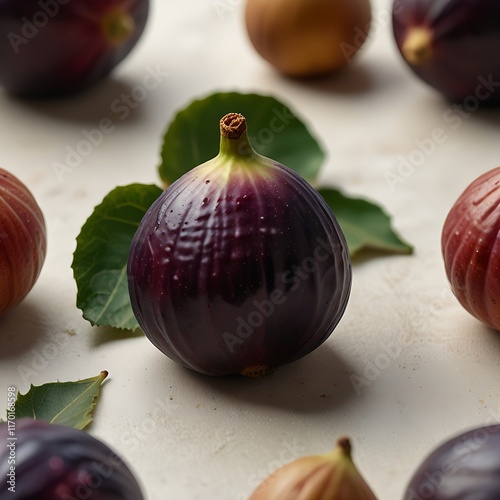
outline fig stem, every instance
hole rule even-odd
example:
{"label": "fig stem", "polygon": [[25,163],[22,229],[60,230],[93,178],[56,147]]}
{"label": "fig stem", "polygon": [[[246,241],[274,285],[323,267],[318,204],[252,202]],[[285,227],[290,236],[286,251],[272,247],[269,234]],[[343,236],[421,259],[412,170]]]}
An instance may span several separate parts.
{"label": "fig stem", "polygon": [[228,113],[220,121],[220,153],[230,157],[238,157],[239,159],[248,160],[252,159],[256,154],[250,144],[247,132],[246,120],[244,116],[238,113]]}
{"label": "fig stem", "polygon": [[238,113],[229,113],[224,116],[220,121],[220,132],[223,137],[230,139],[238,139],[243,133],[246,129],[246,120],[244,116]]}
{"label": "fig stem", "polygon": [[401,49],[404,58],[412,65],[419,65],[430,59],[433,53],[432,46],[432,33],[428,28],[422,27],[415,27],[409,30],[403,43]]}
{"label": "fig stem", "polygon": [[350,439],[345,436],[341,436],[337,441],[337,446],[341,451],[343,454],[350,457],[352,448],[351,446]]}
{"label": "fig stem", "polygon": [[129,13],[119,9],[114,9],[107,12],[102,21],[102,29],[107,40],[114,45],[121,45],[130,39],[134,32],[135,28],[135,22],[133,18]]}

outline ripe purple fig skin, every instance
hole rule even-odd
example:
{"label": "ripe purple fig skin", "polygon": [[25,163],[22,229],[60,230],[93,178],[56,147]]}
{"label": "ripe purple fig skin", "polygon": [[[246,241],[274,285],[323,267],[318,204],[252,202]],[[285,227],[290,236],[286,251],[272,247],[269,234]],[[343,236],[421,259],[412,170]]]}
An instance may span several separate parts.
{"label": "ripe purple fig skin", "polygon": [[464,308],[475,317],[496,330],[500,330],[500,254],[500,166],[481,175],[470,184],[460,196],[450,210],[444,223],[441,243],[446,273],[453,292]]}
{"label": "ripe purple fig skin", "polygon": [[48,97],[71,94],[93,85],[109,74],[116,65],[124,59],[136,44],[144,30],[149,10],[149,0],[22,0],[0,0],[0,85],[12,94],[25,97]]}
{"label": "ripe purple fig skin", "polygon": [[0,315],[11,309],[20,303],[36,283],[45,260],[47,248],[47,237],[44,216],[37,202],[25,184],[9,172],[0,168]]}
{"label": "ripe purple fig skin", "polygon": [[221,120],[221,150],[217,157],[193,169],[169,186],[145,215],[132,242],[128,264],[129,289],[132,307],[139,324],[150,341],[172,360],[199,372],[210,375],[240,374],[253,377],[261,376],[273,368],[299,359],[322,344],[331,333],[343,315],[351,289],[351,265],[345,238],[332,212],[320,195],[294,171],[254,152],[248,141],[245,119],[241,115],[229,114]]}
{"label": "ripe purple fig skin", "polygon": [[[3,444],[0,453],[0,474],[4,483],[0,492],[0,500],[42,500],[77,499],[84,498],[88,500],[144,500],[139,484],[130,470],[118,455],[102,442],[81,430],[37,420],[23,418],[14,421],[16,425],[13,429],[15,440],[8,439],[12,436],[7,423],[0,423],[0,440]],[[15,492],[7,489],[14,486]],[[15,480],[13,485],[9,483],[11,479]],[[11,475],[12,465],[15,469]]]}
{"label": "ripe purple fig skin", "polygon": [[500,425],[490,425],[469,430],[448,440],[439,446],[425,458],[413,475],[404,494],[404,500],[498,500],[500,496]]}
{"label": "ripe purple fig skin", "polygon": [[468,108],[475,109],[480,105],[500,105],[500,60],[497,55],[500,51],[500,3],[496,0],[459,1],[455,0],[395,0],[392,9],[394,35],[398,47],[403,57],[413,71],[424,81],[439,91],[451,101],[464,103]]}

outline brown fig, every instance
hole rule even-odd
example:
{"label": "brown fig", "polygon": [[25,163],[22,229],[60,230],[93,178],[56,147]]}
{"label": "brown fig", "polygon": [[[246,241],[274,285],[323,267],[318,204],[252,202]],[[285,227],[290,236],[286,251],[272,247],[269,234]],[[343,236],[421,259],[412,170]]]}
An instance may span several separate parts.
{"label": "brown fig", "polygon": [[370,30],[371,14],[371,6],[369,0],[247,0],[245,14],[245,23],[250,40],[257,52],[274,67],[286,75],[298,77],[307,77],[327,74],[346,67],[364,43]]}

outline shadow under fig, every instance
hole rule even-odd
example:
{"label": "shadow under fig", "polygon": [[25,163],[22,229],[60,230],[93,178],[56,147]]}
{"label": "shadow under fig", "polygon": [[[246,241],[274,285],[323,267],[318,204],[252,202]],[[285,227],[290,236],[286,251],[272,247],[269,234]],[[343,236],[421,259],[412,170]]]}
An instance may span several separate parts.
{"label": "shadow under fig", "polygon": [[373,74],[368,65],[355,62],[354,63],[333,73],[325,75],[312,77],[284,77],[289,81],[309,88],[316,91],[347,96],[353,96],[366,93],[372,90],[377,84]]}
{"label": "shadow under fig", "polygon": [[26,352],[30,351],[37,342],[42,334],[42,329],[40,326],[43,316],[42,312],[36,304],[27,297],[18,305],[13,309],[0,316],[0,360],[18,356]]}
{"label": "shadow under fig", "polygon": [[28,108],[32,111],[61,121],[74,122],[79,124],[97,126],[104,119],[111,120],[112,124],[116,125],[123,121],[132,123],[140,119],[142,106],[131,97],[131,91],[137,83],[132,81],[125,81],[112,75],[94,85],[77,93],[62,96],[46,98],[24,98],[13,96],[8,97],[17,105]]}
{"label": "shadow under fig", "polygon": [[232,400],[240,400],[254,405],[279,408],[300,413],[316,413],[340,406],[356,395],[349,377],[352,371],[347,362],[337,353],[332,350],[326,343],[313,352],[298,361],[278,368],[268,375],[257,379],[247,378],[238,376],[214,377],[203,375],[185,368],[186,376],[192,379],[210,393]]}

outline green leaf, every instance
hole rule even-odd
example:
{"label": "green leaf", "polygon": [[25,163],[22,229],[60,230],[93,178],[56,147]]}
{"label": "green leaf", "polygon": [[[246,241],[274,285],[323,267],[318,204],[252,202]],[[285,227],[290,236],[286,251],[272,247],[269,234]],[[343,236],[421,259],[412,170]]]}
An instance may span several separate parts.
{"label": "green leaf", "polygon": [[92,414],[103,381],[108,375],[108,371],[102,371],[98,376],[73,382],[61,382],[49,383],[39,386],[31,385],[29,391],[25,394],[18,394],[15,406],[16,410],[16,419],[24,417],[46,421],[50,423],[63,425],[79,429],[86,427],[92,420]]}
{"label": "green leaf", "polygon": [[362,250],[371,249],[380,250],[392,253],[409,254],[413,252],[413,247],[403,241],[392,228],[390,218],[380,207],[363,199],[349,198],[337,190],[328,188],[322,188],[318,190],[334,213],[346,237],[351,257]]}
{"label": "green leaf", "polygon": [[219,121],[227,113],[235,112],[243,114],[247,120],[249,137],[252,145],[256,151],[293,169],[310,182],[314,181],[324,160],[324,153],[317,142],[294,112],[284,104],[270,96],[231,92],[213,94],[203,99],[194,101],[176,115],[166,131],[161,153],[162,162],[159,167],[159,176],[168,185],[188,171],[200,164],[211,159],[217,155],[219,150]]}
{"label": "green leaf", "polygon": [[78,290],[77,299],[77,306],[82,310],[84,318],[94,325],[134,330],[138,325],[130,305],[126,268],[130,244],[142,218],[151,205],[163,191],[154,185],[133,184],[116,188],[107,195],[84,224],[77,239],[77,245],[73,258],[72,266]]}

